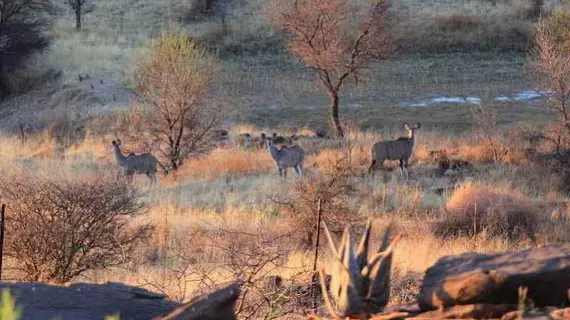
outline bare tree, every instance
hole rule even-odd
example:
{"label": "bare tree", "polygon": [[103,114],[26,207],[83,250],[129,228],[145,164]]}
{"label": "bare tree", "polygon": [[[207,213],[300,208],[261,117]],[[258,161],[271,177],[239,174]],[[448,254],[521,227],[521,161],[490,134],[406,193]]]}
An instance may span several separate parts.
{"label": "bare tree", "polygon": [[488,107],[480,105],[471,108],[473,119],[474,130],[480,132],[484,138],[489,144],[493,153],[493,159],[496,166],[500,165],[500,157],[503,153],[501,146],[501,143],[498,138],[499,132],[497,126],[496,114],[494,110]]}
{"label": "bare tree", "polygon": [[0,99],[12,93],[12,89],[8,80],[8,75],[16,69],[31,55],[46,48],[49,44],[49,39],[45,31],[51,27],[49,15],[52,9],[52,5],[50,0],[0,0]]}
{"label": "bare tree", "polygon": [[133,225],[132,218],[142,213],[143,205],[138,194],[125,183],[106,176],[87,176],[76,179],[36,176],[29,174],[8,174],[3,172],[0,178],[0,198],[5,201],[9,210],[6,227],[6,254],[15,261],[16,276],[22,280],[58,283],[66,283],[90,269],[112,267],[126,262],[140,241],[149,236],[152,226],[144,224]]}
{"label": "bare tree", "polygon": [[307,175],[304,179],[298,180],[291,184],[287,193],[274,196],[272,200],[281,206],[291,220],[291,224],[295,230],[295,235],[300,245],[309,248],[313,248],[317,241],[316,235],[319,227],[317,223],[319,217],[329,225],[334,232],[342,232],[345,222],[358,220],[353,208],[349,204],[349,196],[355,192],[355,188],[352,179],[355,173],[355,168],[348,165],[351,158],[348,154],[344,155],[330,161],[323,173]]}
{"label": "bare tree", "polygon": [[372,61],[388,57],[392,51],[392,47],[387,31],[387,20],[388,0],[374,0],[365,8],[359,7],[356,1],[348,0],[273,0],[268,2],[265,12],[276,29],[288,32],[288,46],[290,51],[300,58],[301,62],[316,73],[320,82],[330,99],[330,121],[338,136],[344,136],[343,128],[339,119],[339,99],[341,88],[348,78],[353,77],[357,82],[360,74]]}
{"label": "bare tree", "polygon": [[158,156],[162,159],[161,163],[166,172],[177,171],[187,158],[193,155],[198,155],[208,150],[213,144],[209,132],[214,129],[225,114],[225,110],[221,105],[207,99],[217,68],[216,61],[199,48],[186,36],[182,34],[163,34],[159,39],[155,40],[151,54],[147,56],[138,56],[136,62],[136,68],[132,78],[135,89],[145,106],[138,114],[140,126],[137,131],[147,135],[145,139],[152,141],[152,147],[158,149]]}
{"label": "bare tree", "polygon": [[532,58],[532,63],[539,76],[539,81],[538,85],[543,89],[549,91],[550,105],[551,109],[559,115],[559,120],[570,129],[570,112],[568,104],[570,97],[570,55],[568,51],[570,47],[570,25],[565,27],[565,25],[557,22],[558,18],[556,15],[551,18],[547,18],[542,20],[537,23],[534,31],[535,49]]}
{"label": "bare tree", "polygon": [[76,20],[76,30],[81,30],[82,26],[82,17],[87,14],[91,12],[95,9],[95,5],[89,0],[67,0],[67,3],[70,8],[74,11]]}
{"label": "bare tree", "polygon": [[541,137],[553,143],[555,150],[555,158],[562,163],[568,163],[568,147],[570,132],[570,112],[569,108],[570,94],[570,33],[569,14],[562,12],[555,12],[552,16],[540,19],[537,23],[533,32],[535,47],[531,59],[531,63],[538,76],[537,84],[541,89],[546,91],[550,100],[549,107],[557,116]]}
{"label": "bare tree", "polygon": [[[254,233],[248,233],[225,225],[209,235],[211,247],[221,254],[223,261],[219,267],[229,275],[227,282],[236,282],[241,286],[242,290],[235,312],[240,319],[272,319],[298,311],[298,307],[287,308],[284,306],[292,300],[291,294],[284,287],[280,276],[274,276],[275,273],[286,268],[287,259],[291,251],[286,244],[291,234],[287,233],[272,235],[265,231],[259,230]],[[302,269],[301,273],[306,272]]]}

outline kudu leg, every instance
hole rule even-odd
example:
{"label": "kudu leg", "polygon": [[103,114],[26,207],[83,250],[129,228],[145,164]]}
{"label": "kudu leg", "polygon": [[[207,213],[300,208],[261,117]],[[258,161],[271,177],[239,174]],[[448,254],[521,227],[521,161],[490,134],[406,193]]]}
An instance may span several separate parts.
{"label": "kudu leg", "polygon": [[374,171],[376,166],[376,161],[377,160],[373,159],[369,168],[368,171],[369,174],[374,175]]}
{"label": "kudu leg", "polygon": [[152,173],[148,173],[146,174],[150,181],[150,185],[152,186],[156,184],[156,175]]}
{"label": "kudu leg", "polygon": [[399,164],[401,176],[402,177],[404,176],[405,164],[404,159],[399,159]]}

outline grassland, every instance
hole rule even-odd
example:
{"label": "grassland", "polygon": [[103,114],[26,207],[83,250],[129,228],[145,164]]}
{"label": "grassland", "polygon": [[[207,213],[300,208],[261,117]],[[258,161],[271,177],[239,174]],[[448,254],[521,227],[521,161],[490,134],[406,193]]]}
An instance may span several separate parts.
{"label": "grassland", "polygon": [[[320,140],[299,142],[308,152],[307,175],[317,175],[347,154],[351,154],[356,174],[349,180],[355,191],[347,202],[356,222],[374,218],[374,239],[391,220],[405,237],[396,250],[394,268],[396,277],[391,304],[411,300],[422,272],[442,256],[469,251],[492,252],[570,240],[570,217],[567,210],[568,195],[562,175],[518,151],[529,147],[548,153],[553,147],[546,142],[532,145],[522,139],[520,133],[539,127],[552,118],[546,107],[546,99],[497,101],[496,97],[511,96],[534,87],[526,62],[531,21],[524,1],[500,1],[496,8],[484,1],[431,1],[405,0],[393,4],[395,36],[402,49],[394,57],[377,63],[368,71],[364,82],[347,88],[341,96],[341,119],[355,123],[350,137],[356,146],[348,151],[346,141]],[[284,51],[282,41],[255,12],[263,0],[232,2],[228,36],[220,36],[220,23],[211,18],[189,19],[190,5],[182,0],[98,1],[97,10],[86,17],[84,31],[75,32],[69,15],[63,11],[55,28],[51,50],[36,57],[24,72],[39,73],[51,68],[62,71],[61,81],[1,104],[0,170],[26,169],[42,176],[56,172],[77,175],[115,170],[110,143],[118,129],[111,113],[129,111],[127,90],[133,54],[146,51],[151,38],[170,26],[183,29],[220,56],[221,67],[212,96],[220,102],[230,105],[233,112],[224,125],[230,132],[229,143],[187,163],[176,176],[162,176],[159,185],[150,189],[143,177],[134,182],[145,195],[148,211],[143,220],[151,222],[158,228],[150,242],[141,247],[135,260],[121,268],[93,271],[80,280],[96,282],[120,281],[160,291],[181,302],[204,290],[235,277],[227,242],[234,242],[246,254],[252,245],[290,233],[295,221],[273,199],[289,192],[295,185],[295,178],[283,182],[277,177],[268,151],[239,148],[235,140],[238,133],[285,132],[326,127],[326,100],[310,73]],[[450,220],[450,215],[466,208],[473,197],[498,203],[499,211],[536,217],[540,226],[535,240],[525,237],[515,239],[470,231],[445,238],[434,232],[434,225]],[[417,139],[410,180],[401,179],[397,170],[389,170],[372,178],[363,174],[370,162],[369,150],[374,141],[401,136],[401,121],[420,122],[424,125]],[[262,282],[264,275],[279,275],[291,282],[307,283],[312,254],[293,240],[284,240],[270,249],[283,253],[280,262],[267,266],[255,279]],[[498,133],[494,139],[501,150],[513,150],[496,164],[487,137],[472,126],[471,104],[436,102],[418,105],[439,97],[478,97],[482,104],[497,111]],[[431,150],[445,150],[454,158],[472,162],[476,171],[439,176]],[[77,76],[86,74],[114,85],[100,89],[77,83]],[[82,123],[81,134],[74,135],[72,130],[57,131],[51,124],[61,120]],[[24,141],[17,135],[18,120],[29,119],[33,124]],[[510,200],[529,204],[530,211],[522,211]],[[325,251],[320,258],[323,263],[329,258]],[[126,148],[138,152],[127,142]]]}

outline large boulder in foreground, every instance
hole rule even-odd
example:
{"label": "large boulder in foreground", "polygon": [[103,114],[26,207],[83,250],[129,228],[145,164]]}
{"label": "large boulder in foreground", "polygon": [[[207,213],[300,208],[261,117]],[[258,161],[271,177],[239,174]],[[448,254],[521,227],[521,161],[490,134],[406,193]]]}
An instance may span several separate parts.
{"label": "large boulder in foreground", "polygon": [[164,317],[156,318],[153,320],[235,320],[237,319],[234,313],[233,308],[235,303],[239,297],[240,293],[240,287],[236,284],[232,284],[228,286],[217,290],[205,296],[197,298],[187,303],[176,309]]}
{"label": "large boulder in foreground", "polygon": [[109,283],[100,285],[79,283],[68,286],[53,286],[37,283],[0,283],[0,290],[8,289],[15,298],[17,306],[21,308],[22,314],[21,320],[44,319],[75,320],[79,319],[88,320],[101,320],[110,315],[120,314],[120,320],[138,320],[151,319],[169,312],[178,306],[178,304],[167,300],[161,295],[139,288],[116,283]]}
{"label": "large boulder in foreground", "polygon": [[552,245],[515,252],[487,254],[470,253],[442,258],[426,271],[417,301],[423,311],[456,305],[485,303],[502,304],[516,304],[518,299],[518,287],[523,286],[528,287],[528,297],[538,306],[557,306],[569,303],[568,291],[570,287],[570,244]]}

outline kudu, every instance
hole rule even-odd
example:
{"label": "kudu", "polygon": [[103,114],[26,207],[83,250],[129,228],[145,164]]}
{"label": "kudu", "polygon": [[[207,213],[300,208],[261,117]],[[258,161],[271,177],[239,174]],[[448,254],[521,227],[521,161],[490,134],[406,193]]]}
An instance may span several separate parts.
{"label": "kudu", "polygon": [[399,160],[399,164],[401,169],[401,175],[405,171],[408,178],[408,163],[413,151],[416,130],[421,129],[421,125],[419,122],[415,127],[411,127],[406,123],[403,124],[404,129],[408,131],[408,137],[401,137],[396,140],[392,140],[382,141],[374,144],[371,149],[372,162],[368,172],[372,174],[376,167],[382,166],[385,160]]}
{"label": "kudu", "polygon": [[305,156],[305,151],[299,146],[295,145],[290,147],[284,146],[279,149],[276,148],[274,144],[273,139],[267,137],[266,141],[269,151],[272,157],[275,161],[277,166],[278,172],[280,177],[287,177],[287,168],[294,168],[297,176],[301,177],[303,174],[303,164]]}
{"label": "kudu", "polygon": [[157,159],[152,154],[148,153],[139,154],[139,155],[132,153],[126,156],[123,155],[120,149],[121,141],[120,139],[116,141],[112,141],[112,143],[116,161],[122,172],[126,177],[128,182],[132,182],[134,174],[145,174],[149,178],[151,185],[156,183],[157,165]]}

